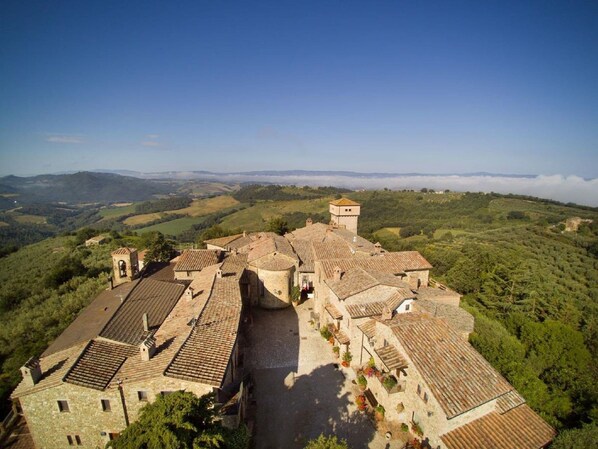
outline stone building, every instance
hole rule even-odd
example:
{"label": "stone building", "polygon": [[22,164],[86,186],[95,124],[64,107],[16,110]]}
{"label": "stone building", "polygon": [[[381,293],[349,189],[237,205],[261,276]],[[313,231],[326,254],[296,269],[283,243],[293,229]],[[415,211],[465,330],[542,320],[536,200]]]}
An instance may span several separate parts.
{"label": "stone building", "polygon": [[124,247],[112,252],[113,266],[113,272],[112,281],[115,286],[125,282],[129,282],[137,278],[139,274],[139,266],[137,249]]}
{"label": "stone building", "polygon": [[[37,448],[61,448],[72,445],[90,448],[103,447],[137,417],[142,406],[160,395],[179,390],[189,391],[199,395],[214,392],[218,401],[224,403],[238,396],[241,373],[238,335],[242,310],[241,281],[244,269],[236,260],[225,261],[201,268],[193,277],[194,295],[185,294],[188,282],[177,281],[169,264],[157,271],[134,280],[127,274],[128,281],[101,293],[48,348],[39,359],[31,358],[22,369],[23,380],[11,396],[18,403]],[[131,249],[114,251],[117,265],[122,256],[134,254]]]}
{"label": "stone building", "polygon": [[345,228],[357,235],[358,223],[358,218],[360,214],[360,204],[346,198],[342,198],[329,203],[329,211],[331,215],[331,223],[333,223],[339,227]]}

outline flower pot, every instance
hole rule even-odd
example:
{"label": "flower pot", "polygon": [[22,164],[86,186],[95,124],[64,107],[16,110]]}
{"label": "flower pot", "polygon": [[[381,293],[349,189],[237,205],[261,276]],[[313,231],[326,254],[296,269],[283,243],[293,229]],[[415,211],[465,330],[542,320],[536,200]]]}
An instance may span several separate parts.
{"label": "flower pot", "polygon": [[376,411],[375,413],[375,417],[376,421],[383,421],[384,419],[384,414],[380,412]]}
{"label": "flower pot", "polygon": [[349,362],[343,361],[342,364],[343,367],[349,367]]}

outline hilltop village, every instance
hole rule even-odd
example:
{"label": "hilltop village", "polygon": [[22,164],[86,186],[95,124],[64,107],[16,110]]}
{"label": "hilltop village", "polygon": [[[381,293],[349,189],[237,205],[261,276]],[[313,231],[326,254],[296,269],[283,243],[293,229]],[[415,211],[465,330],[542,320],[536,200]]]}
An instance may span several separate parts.
{"label": "hilltop village", "polygon": [[[555,433],[527,404],[522,396],[467,342],[475,319],[460,306],[460,295],[430,278],[431,265],[417,251],[391,252],[356,235],[361,205],[345,198],[330,202],[330,224],[307,222],[304,227],[282,236],[267,232],[240,234],[206,241],[206,250],[186,250],[170,262],[143,265],[143,255],[133,248],[121,248],[113,252],[113,275],[109,285],[39,357],[32,357],[21,369],[23,379],[11,396],[16,409],[25,419],[36,448],[102,447],[138,418],[141,408],[158,396],[181,390],[200,395],[213,392],[222,408],[222,423],[232,428],[251,421],[249,389],[243,337],[246,328],[253,325],[252,312],[257,309],[281,310],[304,302],[310,304],[310,324],[329,337],[344,365],[341,369],[350,380],[367,374],[368,381],[361,397],[371,409],[384,410],[384,420],[405,425],[426,447],[448,449],[536,449],[548,446]],[[337,362],[330,352],[330,364]]]}

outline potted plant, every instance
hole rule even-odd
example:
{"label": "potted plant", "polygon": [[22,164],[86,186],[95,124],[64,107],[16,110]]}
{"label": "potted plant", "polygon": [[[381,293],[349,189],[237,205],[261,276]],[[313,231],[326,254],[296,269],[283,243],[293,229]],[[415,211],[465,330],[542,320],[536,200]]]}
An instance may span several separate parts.
{"label": "potted plant", "polygon": [[365,391],[365,390],[367,387],[367,380],[363,374],[360,374],[357,378],[357,383],[361,391]]}
{"label": "potted plant", "polygon": [[401,423],[400,427],[402,432],[406,432],[405,433],[409,431],[409,426],[405,423]]}
{"label": "potted plant", "polygon": [[340,352],[340,347],[335,345],[332,349],[334,354],[335,354],[336,359],[337,358],[339,358]]}
{"label": "potted plant", "polygon": [[320,331],[321,335],[325,340],[329,340],[332,336],[331,332],[329,331],[327,327],[323,327]]}
{"label": "potted plant", "polygon": [[384,377],[382,382],[387,391],[391,391],[397,384],[398,383],[397,379],[393,376],[389,375]]}
{"label": "potted plant", "polygon": [[365,411],[367,408],[366,399],[364,395],[360,395],[356,397],[356,404],[359,411]]}
{"label": "potted plant", "polygon": [[349,367],[352,359],[352,356],[350,352],[348,351],[346,351],[343,355],[343,360],[342,365],[345,367]]}
{"label": "potted plant", "polygon": [[299,287],[297,286],[293,286],[290,293],[291,299],[294,306],[298,306],[300,302],[301,296],[301,291]]}
{"label": "potted plant", "polygon": [[375,418],[377,421],[381,421],[384,420],[385,410],[385,408],[380,404],[376,406],[375,411]]}

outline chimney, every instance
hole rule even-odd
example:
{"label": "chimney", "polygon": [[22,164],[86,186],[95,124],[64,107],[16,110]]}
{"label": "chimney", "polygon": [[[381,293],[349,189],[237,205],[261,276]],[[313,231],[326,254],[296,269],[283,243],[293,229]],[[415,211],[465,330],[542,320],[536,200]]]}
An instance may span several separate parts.
{"label": "chimney", "polygon": [[340,268],[341,267],[336,266],[334,269],[333,275],[333,279],[336,281],[340,281],[342,276],[342,272]]}
{"label": "chimney", "polygon": [[382,247],[380,243],[378,242],[377,241],[374,245],[375,249],[375,254],[379,254],[381,253],[381,249]]}
{"label": "chimney", "polygon": [[313,223],[313,221],[311,217],[310,217],[306,219],[306,227],[309,226],[311,226]]}
{"label": "chimney", "polygon": [[191,300],[193,298],[194,294],[194,289],[190,286],[189,286],[186,291],[186,295],[189,300]]}
{"label": "chimney", "polygon": [[42,373],[39,359],[36,357],[31,357],[21,368],[21,373],[26,384],[26,385],[31,387],[35,385],[42,377]]}
{"label": "chimney", "polygon": [[143,361],[149,361],[154,354],[156,350],[156,341],[153,336],[149,336],[139,345],[140,352],[140,356]]}
{"label": "chimney", "polygon": [[149,330],[148,318],[148,314],[146,313],[144,313],[142,317],[143,323],[143,328],[145,332],[148,332]]}
{"label": "chimney", "polygon": [[383,309],[382,316],[381,314],[381,319],[386,321],[387,320],[391,320],[392,318],[392,310],[387,306],[386,305]]}
{"label": "chimney", "polygon": [[216,273],[216,277],[218,278],[222,278],[222,270],[220,269],[218,269]]}
{"label": "chimney", "polygon": [[108,286],[107,290],[109,290],[109,291],[113,289],[114,288],[113,277],[111,276],[108,281]]}
{"label": "chimney", "polygon": [[236,248],[235,248],[232,250],[232,254],[235,255],[239,254],[238,253],[238,249]]}
{"label": "chimney", "polygon": [[246,231],[243,231],[243,237],[246,237],[247,235]]}

